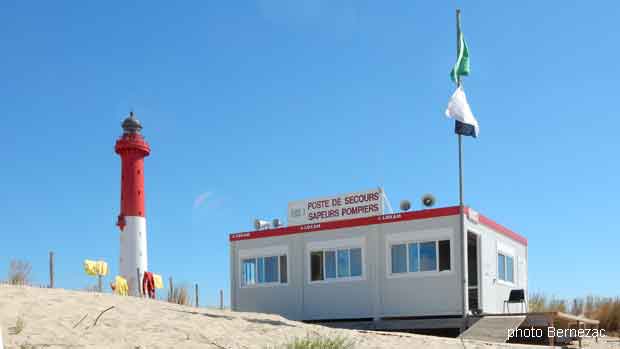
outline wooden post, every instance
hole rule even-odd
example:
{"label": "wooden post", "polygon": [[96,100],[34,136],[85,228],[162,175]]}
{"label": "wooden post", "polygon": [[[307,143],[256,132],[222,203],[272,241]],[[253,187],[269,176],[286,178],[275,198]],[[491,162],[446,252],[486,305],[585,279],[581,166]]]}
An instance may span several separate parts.
{"label": "wooden post", "polygon": [[198,289],[198,285],[196,282],[195,287],[195,307],[199,307],[199,300]]}
{"label": "wooden post", "polygon": [[55,252],[51,251],[49,253],[49,281],[50,279],[49,286],[50,288],[54,288],[54,253]]}
{"label": "wooden post", "polygon": [[140,298],[142,295],[141,286],[141,282],[140,269],[138,266],[137,271],[137,294]]}
{"label": "wooden post", "polygon": [[[549,315],[551,316],[548,316],[548,327],[553,327],[554,325],[554,319],[553,315]],[[555,345],[555,332],[553,337],[548,337],[549,342],[549,346],[554,347]]]}
{"label": "wooden post", "polygon": [[598,338],[600,334],[600,323],[596,325],[597,335],[595,338],[595,342],[598,343]]}
{"label": "wooden post", "polygon": [[101,294],[102,292],[102,275],[98,275],[98,289]]}
{"label": "wooden post", "polygon": [[[582,348],[582,338],[583,337],[579,336],[579,329],[581,329],[581,326],[580,321],[577,321],[577,330],[579,346],[580,349]],[[585,326],[584,327],[585,329]]]}
{"label": "wooden post", "polygon": [[173,301],[173,278],[171,277],[169,277],[169,288],[170,286],[168,301]]}
{"label": "wooden post", "polygon": [[223,302],[223,291],[221,288],[219,292],[220,298],[220,310],[223,310],[224,307]]}

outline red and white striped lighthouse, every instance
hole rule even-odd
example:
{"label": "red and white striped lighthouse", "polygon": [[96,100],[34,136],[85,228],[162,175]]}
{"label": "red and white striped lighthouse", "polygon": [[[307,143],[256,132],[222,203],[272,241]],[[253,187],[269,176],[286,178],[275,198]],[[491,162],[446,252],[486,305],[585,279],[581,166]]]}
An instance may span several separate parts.
{"label": "red and white striped lighthouse", "polygon": [[140,133],[142,126],[132,113],[122,122],[123,134],[116,142],[115,151],[122,159],[121,184],[121,210],[118,216],[117,225],[120,230],[120,255],[119,274],[127,280],[130,288],[130,294],[139,294],[139,284],[138,273],[142,273],[148,269],[147,256],[147,234],[145,212],[144,169],[144,158],[150,154],[150,148],[148,144]]}

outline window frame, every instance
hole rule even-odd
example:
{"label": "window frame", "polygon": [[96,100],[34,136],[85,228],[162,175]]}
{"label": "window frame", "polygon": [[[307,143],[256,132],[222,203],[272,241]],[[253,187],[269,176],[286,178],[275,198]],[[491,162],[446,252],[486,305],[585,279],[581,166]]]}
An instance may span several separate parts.
{"label": "window frame", "polygon": [[[511,246],[498,241],[496,251],[496,274],[495,279],[497,283],[503,285],[511,287],[517,285],[516,281],[518,276],[517,273],[517,261],[516,250]],[[500,278],[499,262],[499,258],[500,254],[504,256],[504,274],[507,278],[508,265],[506,256],[512,258],[512,272],[513,280],[511,281],[504,279]]]}
{"label": "window frame", "polygon": [[[432,230],[427,230],[396,233],[386,236],[386,246],[385,250],[386,256],[386,279],[426,277],[446,276],[455,274],[454,243],[454,231],[451,229],[436,229]],[[421,268],[420,243],[435,242],[435,270],[421,271],[410,271],[410,253],[409,244],[417,244],[418,254],[418,268]],[[396,245],[406,245],[406,272],[398,273],[392,273],[392,247]],[[441,271],[440,270],[439,241],[449,240],[450,252],[450,269]]]}
{"label": "window frame", "polygon": [[[449,240],[450,239],[432,240],[428,240],[415,240],[404,242],[399,242],[390,244],[389,252],[390,264],[390,275],[395,276],[404,274],[423,273],[439,273],[439,241]],[[421,260],[422,256],[420,251],[421,247],[420,245],[426,243],[434,243],[435,253],[435,270],[421,270],[422,264]],[[406,257],[405,261],[406,271],[401,273],[394,273],[392,270],[392,247],[399,245],[405,245],[406,249],[405,257]],[[410,255],[411,257],[410,246],[415,244],[417,251],[417,255],[418,263],[417,261],[418,271],[411,271],[410,268],[411,264]],[[447,272],[452,271],[452,262],[451,260],[450,270],[444,271]],[[450,241],[450,251],[452,251],[452,244]]]}
{"label": "window frame", "polygon": [[[240,250],[238,256],[239,269],[238,288],[245,289],[264,287],[271,287],[288,286],[290,282],[290,257],[287,246],[274,246],[274,247],[254,249]],[[271,257],[276,257],[277,271],[277,281],[267,282],[258,282],[259,278],[259,264],[258,260],[262,258],[263,260],[263,265],[266,265],[266,259]],[[251,284],[245,284],[244,275],[244,260],[256,259],[254,271],[255,279],[255,283]],[[282,256],[286,256],[286,282],[282,282],[282,271],[281,260]],[[266,278],[266,270],[264,274]]]}
{"label": "window frame", "polygon": [[[362,281],[366,280],[367,269],[365,263],[366,258],[365,243],[365,238],[356,238],[352,239],[331,240],[323,241],[317,241],[306,244],[307,272],[306,282],[310,285],[343,282],[349,282]],[[323,280],[312,280],[312,274],[311,255],[316,252],[322,252],[323,260]],[[348,250],[348,276],[339,276],[338,250]],[[352,263],[351,262],[352,249],[360,249],[361,276],[351,276]],[[335,263],[335,277],[327,277],[327,252],[333,252]]]}
{"label": "window frame", "polygon": [[[502,250],[497,250],[497,263],[496,267],[497,271],[497,282],[503,284],[507,285],[512,286],[516,285],[515,281],[516,277],[516,272],[515,263],[516,257],[512,254],[509,253]],[[504,257],[504,278],[500,277],[499,263],[499,259],[500,255]],[[508,258],[512,258],[512,280],[507,279],[509,267],[508,269]]]}

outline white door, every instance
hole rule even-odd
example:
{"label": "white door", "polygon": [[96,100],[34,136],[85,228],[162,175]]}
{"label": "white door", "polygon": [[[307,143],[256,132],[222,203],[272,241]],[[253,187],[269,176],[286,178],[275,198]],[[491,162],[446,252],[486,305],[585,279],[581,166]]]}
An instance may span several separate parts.
{"label": "white door", "polygon": [[484,305],[483,312],[492,313],[497,313],[501,311],[496,302],[497,294],[495,285],[497,274],[496,275],[497,257],[495,254],[496,249],[495,242],[482,234],[481,239],[481,244],[482,268],[481,272],[482,278],[482,304]]}

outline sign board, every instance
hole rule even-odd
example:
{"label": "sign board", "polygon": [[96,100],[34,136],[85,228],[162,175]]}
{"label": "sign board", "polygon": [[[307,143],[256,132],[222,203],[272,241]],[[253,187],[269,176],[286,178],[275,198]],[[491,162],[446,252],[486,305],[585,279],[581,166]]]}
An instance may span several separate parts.
{"label": "sign board", "polygon": [[288,226],[310,224],[339,220],[366,217],[384,214],[384,195],[381,189],[377,188],[369,191],[349,193],[345,194],[327,197],[289,202],[288,207]]}

